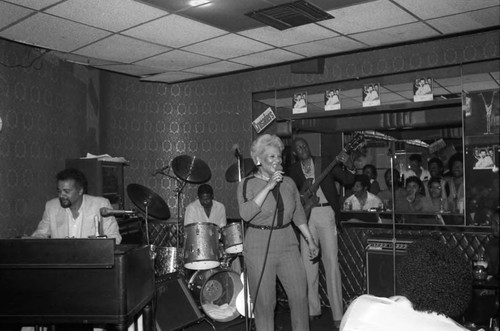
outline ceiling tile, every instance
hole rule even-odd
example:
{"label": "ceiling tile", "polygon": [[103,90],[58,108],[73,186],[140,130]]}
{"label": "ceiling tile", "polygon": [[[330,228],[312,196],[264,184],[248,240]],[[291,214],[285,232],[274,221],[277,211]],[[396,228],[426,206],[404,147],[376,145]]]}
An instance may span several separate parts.
{"label": "ceiling tile", "polygon": [[193,52],[210,56],[221,59],[227,59],[266,50],[273,47],[235,34],[230,34],[189,46],[188,46],[183,49]]}
{"label": "ceiling tile", "polygon": [[474,30],[499,25],[500,23],[500,7],[497,7],[496,10],[488,9],[481,10],[455,15],[430,20],[426,21],[441,32],[447,34],[456,33],[470,30]]}
{"label": "ceiling tile", "polygon": [[377,46],[406,41],[415,40],[437,36],[439,32],[437,32],[423,23],[413,23],[374,31],[372,31],[351,35],[351,37],[371,46]]}
{"label": "ceiling tile", "polygon": [[123,32],[122,34],[131,36],[148,41],[172,47],[177,48],[226,34],[228,32],[176,15],[170,15],[139,26]]}
{"label": "ceiling tile", "polygon": [[394,4],[386,0],[380,0],[330,11],[328,12],[336,18],[318,23],[319,24],[344,34],[349,34],[373,30],[417,21],[417,19]]}
{"label": "ceiling tile", "polygon": [[498,6],[498,0],[438,0],[440,1],[432,0],[392,0],[409,10],[422,19],[427,19],[450,15],[456,14],[468,11],[496,6]]}
{"label": "ceiling tile", "polygon": [[17,6],[4,2],[0,2],[0,29],[1,29],[35,12],[29,9]]}
{"label": "ceiling tile", "polygon": [[133,76],[140,77],[158,74],[163,72],[166,70],[162,70],[157,68],[144,67],[136,65],[118,64],[114,64],[110,65],[103,65],[93,66],[96,68],[110,71],[117,72]]}
{"label": "ceiling tile", "polygon": [[197,74],[192,73],[182,72],[166,72],[164,73],[147,77],[141,78],[141,81],[160,82],[172,83],[181,81],[186,80],[200,78],[205,76]]}
{"label": "ceiling tile", "polygon": [[336,37],[334,38],[327,39],[286,47],[285,49],[308,57],[312,57],[322,55],[331,54],[348,51],[362,48],[367,46],[355,40],[350,39],[346,37]]}
{"label": "ceiling tile", "polygon": [[268,26],[251,30],[239,32],[241,35],[279,47],[283,47],[301,43],[330,38],[338,36],[338,34],[315,24],[309,24],[281,31]]}
{"label": "ceiling tile", "polygon": [[232,61],[251,66],[263,66],[282,62],[286,62],[303,59],[305,57],[280,49],[274,49],[254,54],[244,56],[232,59]]}
{"label": "ceiling tile", "polygon": [[9,2],[22,6],[30,8],[37,10],[40,10],[61,1],[62,0],[7,0],[5,1]]}
{"label": "ceiling tile", "polygon": [[67,18],[71,20],[107,30],[117,32],[156,18],[166,15],[167,12],[130,0],[68,0],[47,10],[45,12],[58,16]]}
{"label": "ceiling tile", "polygon": [[164,68],[170,71],[177,70],[181,70],[207,64],[210,63],[215,62],[218,60],[213,58],[180,50],[175,50],[155,56],[154,56],[144,60],[136,62],[136,64],[151,67]]}
{"label": "ceiling tile", "polygon": [[125,63],[135,62],[158,54],[169,50],[169,48],[148,43],[120,35],[114,35],[87,46],[73,53],[81,55],[95,57]]}
{"label": "ceiling tile", "polygon": [[0,33],[0,36],[17,41],[51,49],[69,52],[107,36],[111,33],[105,31],[77,23],[47,15],[48,14],[39,13],[24,20],[17,24],[6,29]]}
{"label": "ceiling tile", "polygon": [[227,61],[221,61],[219,62],[213,63],[186,70],[188,72],[210,75],[229,72],[234,71],[238,71],[248,69],[252,67],[244,65]]}

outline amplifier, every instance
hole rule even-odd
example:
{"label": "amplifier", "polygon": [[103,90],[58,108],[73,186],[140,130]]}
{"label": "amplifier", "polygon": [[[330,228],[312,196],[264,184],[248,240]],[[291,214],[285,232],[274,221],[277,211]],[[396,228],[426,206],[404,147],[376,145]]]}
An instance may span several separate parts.
{"label": "amplifier", "polygon": [[384,297],[389,297],[397,294],[397,282],[395,274],[397,270],[398,265],[405,254],[408,246],[414,241],[410,239],[397,239],[394,244],[393,239],[377,238],[372,238],[367,240],[368,244],[365,249],[366,253],[365,269],[366,273],[366,286],[367,294]]}

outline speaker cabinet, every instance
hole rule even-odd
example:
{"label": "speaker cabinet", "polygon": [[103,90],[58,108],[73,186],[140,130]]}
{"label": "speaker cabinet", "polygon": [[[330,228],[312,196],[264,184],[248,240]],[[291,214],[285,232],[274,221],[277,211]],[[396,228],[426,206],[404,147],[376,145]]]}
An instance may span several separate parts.
{"label": "speaker cabinet", "polygon": [[181,329],[202,319],[204,316],[199,309],[188,288],[184,279],[175,277],[163,279],[159,285],[157,282],[157,303],[155,312],[156,318],[157,331],[172,331]]}
{"label": "speaker cabinet", "polygon": [[367,294],[384,297],[389,297],[397,294],[397,281],[395,277],[394,261],[397,270],[398,265],[406,254],[406,247],[412,242],[411,240],[397,241],[396,244],[395,256],[394,253],[392,240],[388,239],[368,239],[368,245],[366,249],[366,284]]}

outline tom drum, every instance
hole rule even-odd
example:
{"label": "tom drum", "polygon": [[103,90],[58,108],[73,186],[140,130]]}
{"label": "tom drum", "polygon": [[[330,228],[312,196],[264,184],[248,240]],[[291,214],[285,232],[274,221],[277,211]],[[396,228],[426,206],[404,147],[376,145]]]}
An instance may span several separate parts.
{"label": "tom drum", "polygon": [[226,253],[230,254],[241,253],[243,250],[243,243],[242,232],[240,223],[230,223],[221,229],[223,245]]}
{"label": "tom drum", "polygon": [[218,245],[219,233],[219,227],[212,223],[202,222],[204,223],[192,223],[185,226],[184,231],[184,247],[183,251],[184,255],[184,267],[188,269],[197,270],[205,270],[214,268],[220,266]]}

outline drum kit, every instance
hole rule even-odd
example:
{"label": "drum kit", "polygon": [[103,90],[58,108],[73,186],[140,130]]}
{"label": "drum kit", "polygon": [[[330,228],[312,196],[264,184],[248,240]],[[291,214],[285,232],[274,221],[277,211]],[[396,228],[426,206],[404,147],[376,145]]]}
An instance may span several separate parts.
{"label": "drum kit", "polygon": [[[151,249],[151,257],[154,261],[156,277],[177,273],[187,277],[189,269],[194,271],[189,279],[188,287],[192,292],[195,299],[208,316],[217,321],[222,322],[230,321],[243,314],[236,309],[236,298],[243,288],[243,284],[240,278],[240,274],[230,268],[232,260],[242,256],[243,248],[243,235],[241,222],[229,223],[221,229],[214,223],[205,222],[193,223],[183,226],[183,247],[160,247],[150,244],[148,218],[165,221],[170,218],[169,207],[159,195],[144,186],[137,184],[129,184],[127,188],[127,194],[134,205],[145,214],[145,231],[146,243]],[[198,158],[187,155],[181,155],[173,159],[170,166],[164,167],[155,172],[177,180],[177,210],[178,220],[181,220],[180,202],[182,191],[187,183],[194,184],[201,184],[207,182],[211,177],[211,171],[207,164]],[[236,182],[248,175],[255,169],[252,159],[242,159],[238,158],[238,162],[230,166],[227,170],[225,175],[227,182]],[[177,246],[179,246],[179,230],[182,224],[177,224]],[[174,171],[175,177],[164,171],[170,168]]]}

